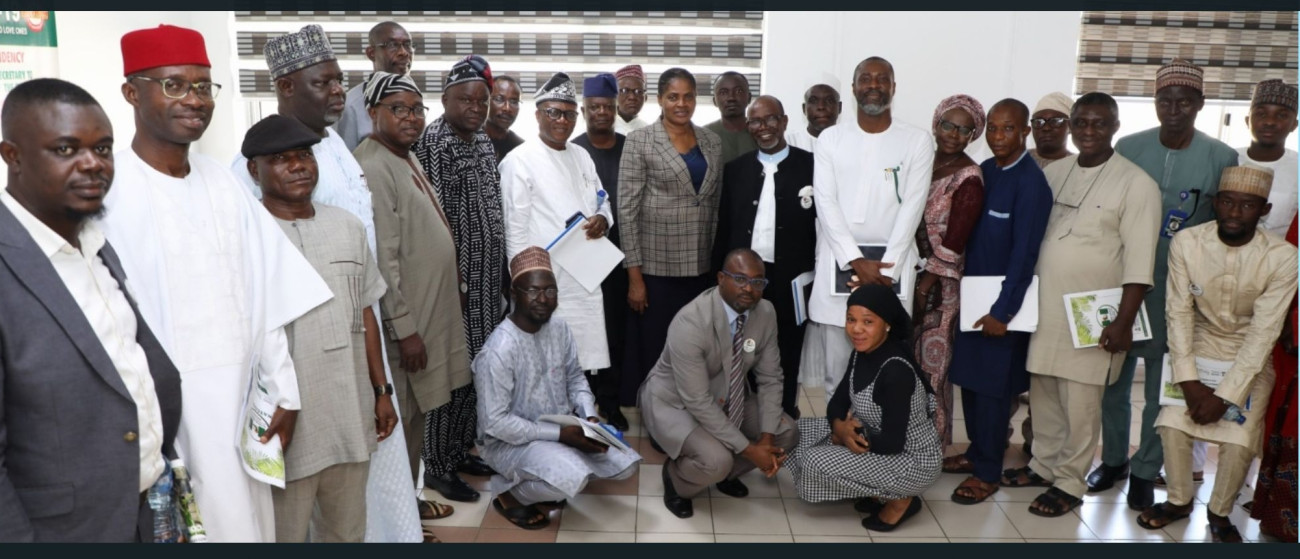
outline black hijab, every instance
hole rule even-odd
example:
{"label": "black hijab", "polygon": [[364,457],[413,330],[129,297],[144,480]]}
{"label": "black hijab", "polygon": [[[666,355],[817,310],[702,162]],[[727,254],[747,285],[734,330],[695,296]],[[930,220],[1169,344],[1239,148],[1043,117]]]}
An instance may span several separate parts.
{"label": "black hijab", "polygon": [[885,345],[895,345],[895,349],[911,366],[927,392],[933,393],[932,387],[913,356],[908,336],[911,330],[911,318],[892,288],[877,284],[866,284],[855,289],[849,296],[847,306],[862,306],[877,315],[888,324],[889,328]]}

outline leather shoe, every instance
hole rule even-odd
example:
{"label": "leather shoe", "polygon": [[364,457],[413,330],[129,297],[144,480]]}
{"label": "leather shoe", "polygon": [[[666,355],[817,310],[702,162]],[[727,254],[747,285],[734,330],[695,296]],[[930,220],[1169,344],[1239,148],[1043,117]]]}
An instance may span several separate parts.
{"label": "leather shoe", "polygon": [[651,447],[657,452],[661,454],[667,454],[664,450],[657,442],[652,436],[650,442]]}
{"label": "leather shoe", "polygon": [[1087,476],[1086,480],[1088,488],[1088,492],[1101,492],[1112,488],[1117,480],[1121,479],[1124,475],[1128,474],[1129,468],[1129,462],[1127,461],[1119,466],[1112,466],[1102,463]]}
{"label": "leather shoe", "polygon": [[748,496],[748,487],[737,478],[724,480],[716,484],[716,488],[721,492],[729,496],[737,498],[742,498]]}
{"label": "leather shoe", "polygon": [[668,464],[664,464],[662,468],[662,476],[664,488],[664,493],[663,500],[667,509],[679,518],[688,518],[693,516],[693,505],[692,500],[678,496],[672,484],[668,469]]}
{"label": "leather shoe", "polygon": [[449,500],[463,502],[476,502],[480,497],[479,493],[453,472],[449,472],[441,476],[432,476],[426,473],[424,477],[425,487],[436,491]]}
{"label": "leather shoe", "polygon": [[457,466],[457,471],[468,475],[481,476],[491,476],[498,473],[480,457],[472,455],[467,455],[466,459]]}
{"label": "leather shoe", "polygon": [[1154,505],[1154,480],[1147,480],[1136,476],[1130,475],[1129,480],[1130,482],[1127,491],[1127,500],[1129,508],[1136,511],[1143,511]]}
{"label": "leather shoe", "polygon": [[605,408],[601,410],[601,415],[603,415],[607,423],[619,430],[624,432],[630,429],[630,425],[628,420],[621,412],[618,407]]}

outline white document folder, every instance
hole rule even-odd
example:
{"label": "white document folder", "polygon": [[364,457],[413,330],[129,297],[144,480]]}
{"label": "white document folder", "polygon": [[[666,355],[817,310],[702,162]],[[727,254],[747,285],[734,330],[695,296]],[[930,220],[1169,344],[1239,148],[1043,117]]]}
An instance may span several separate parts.
{"label": "white document folder", "polygon": [[[960,288],[960,305],[959,324],[961,332],[971,332],[981,330],[973,327],[978,320],[987,314],[1000,295],[1005,276],[967,276],[962,278]],[[1035,332],[1038,326],[1039,312],[1039,279],[1036,274],[1032,279],[1019,310],[1007,325],[1008,331]]]}
{"label": "white document folder", "polygon": [[625,256],[607,237],[588,239],[582,226],[588,219],[584,217],[575,221],[558,236],[546,249],[549,253],[554,264],[559,266],[572,276],[590,293],[595,291],[614,268],[624,260]]}

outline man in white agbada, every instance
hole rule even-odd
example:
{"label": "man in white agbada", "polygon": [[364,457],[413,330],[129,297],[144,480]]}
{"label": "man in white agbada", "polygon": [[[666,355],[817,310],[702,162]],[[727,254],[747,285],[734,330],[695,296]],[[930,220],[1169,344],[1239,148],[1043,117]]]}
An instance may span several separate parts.
{"label": "man in white agbada", "polygon": [[283,327],[332,297],[331,291],[284,235],[272,218],[222,164],[188,150],[210,124],[219,86],[213,83],[202,36],[196,31],[166,25],[127,33],[121,41],[126,81],[121,88],[126,101],[134,107],[136,132],[130,149],[117,152],[117,172],[100,227],[117,250],[142,315],[180,371],[184,403],[176,449],[189,468],[196,497],[210,542],[274,542],[274,520],[270,487],[246,474],[237,441],[243,422],[244,403],[255,374],[275,410],[263,440],[275,445],[274,434],[288,447],[300,405],[296,376]]}
{"label": "man in white agbada", "polygon": [[[278,114],[298,120],[323,139],[312,147],[319,172],[317,187],[311,201],[344,209],[359,219],[364,225],[371,254],[377,254],[376,238],[371,192],[366,184],[363,171],[340,135],[330,125],[339,122],[345,106],[345,93],[342,86],[343,74],[327,37],[318,25],[309,25],[298,31],[269,39],[263,51],[275,85]],[[400,421],[392,436],[380,442],[378,451],[372,456],[367,484],[367,542],[418,542],[422,539],[418,510],[410,504],[414,487],[409,483],[405,437]],[[231,165],[231,172],[257,197],[261,199],[261,191],[248,172],[247,159],[238,153]],[[386,357],[384,362],[387,383],[393,383]],[[371,307],[377,318],[381,316],[380,305],[376,303]]]}
{"label": "man in white agbada", "polygon": [[[851,87],[857,104],[856,119],[827,128],[818,138],[815,154],[814,196],[819,222],[815,279],[809,305],[809,317],[813,322],[806,331],[802,370],[824,372],[826,393],[833,393],[848,365],[851,347],[843,328],[848,290],[836,280],[836,271],[852,271],[854,284],[874,283],[896,286],[907,310],[913,307],[908,303],[919,255],[914,241],[929,189],[933,156],[931,135],[923,129],[892,119],[890,106],[895,92],[893,65],[881,58],[871,56],[856,66]],[[886,249],[878,260],[866,260],[858,245],[882,245]]]}
{"label": "man in white agbada", "polygon": [[[512,258],[529,246],[547,246],[566,229],[567,221],[579,211],[588,218],[585,223],[569,234],[584,234],[589,240],[604,237],[613,222],[613,215],[592,159],[586,150],[568,141],[574,130],[578,114],[575,83],[565,73],[557,73],[537,90],[535,102],[540,142],[527,142],[510,152],[500,164],[500,169],[507,242],[507,256]],[[582,370],[590,371],[608,368],[611,362],[606,335],[602,292],[599,286],[590,292],[562,268],[555,272],[560,293],[556,316],[565,319],[577,342],[579,363]]]}
{"label": "man in white agbada", "polygon": [[530,246],[520,251],[511,262],[513,312],[491,335],[472,364],[477,388],[478,437],[476,443],[483,459],[500,474],[493,476],[494,508],[513,524],[525,529],[541,529],[549,524],[549,518],[536,505],[548,505],[577,496],[592,478],[622,480],[631,476],[641,458],[635,451],[610,448],[584,436],[581,427],[538,421],[544,415],[575,415],[593,423],[599,423],[594,397],[579,366],[575,337],[562,319],[552,319],[557,299],[556,279],[551,270],[549,255],[540,247]]}

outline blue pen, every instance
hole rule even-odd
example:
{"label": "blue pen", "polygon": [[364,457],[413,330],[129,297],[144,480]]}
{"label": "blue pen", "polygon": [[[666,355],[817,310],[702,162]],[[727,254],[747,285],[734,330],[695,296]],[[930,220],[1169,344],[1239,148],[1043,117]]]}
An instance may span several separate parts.
{"label": "blue pen", "polygon": [[607,198],[607,192],[603,189],[599,189],[597,192],[597,204],[596,208],[595,213],[599,213],[604,203]]}

